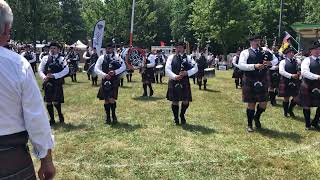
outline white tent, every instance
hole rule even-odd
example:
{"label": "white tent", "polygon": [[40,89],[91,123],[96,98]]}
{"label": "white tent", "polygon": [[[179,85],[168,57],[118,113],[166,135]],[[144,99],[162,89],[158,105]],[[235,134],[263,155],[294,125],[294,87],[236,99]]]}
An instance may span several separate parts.
{"label": "white tent", "polygon": [[78,49],[85,49],[88,47],[79,40],[77,42],[70,46],[70,47],[74,47]]}

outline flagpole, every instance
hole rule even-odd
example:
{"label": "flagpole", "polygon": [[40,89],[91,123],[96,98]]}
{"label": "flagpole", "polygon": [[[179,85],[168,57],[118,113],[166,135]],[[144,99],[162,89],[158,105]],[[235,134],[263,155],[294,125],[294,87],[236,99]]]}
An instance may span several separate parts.
{"label": "flagpole", "polygon": [[130,36],[130,47],[134,46],[133,45],[133,32],[134,20],[135,6],[135,0],[133,0],[132,9],[131,25]]}
{"label": "flagpole", "polygon": [[278,36],[280,40],[281,37],[281,33],[282,19],[283,4],[283,0],[281,0],[280,5],[280,10],[279,25],[279,29]]}

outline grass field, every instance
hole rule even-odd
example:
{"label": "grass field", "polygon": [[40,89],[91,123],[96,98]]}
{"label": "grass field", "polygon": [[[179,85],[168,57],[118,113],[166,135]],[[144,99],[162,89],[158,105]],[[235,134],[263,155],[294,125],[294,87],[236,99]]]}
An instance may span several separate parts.
{"label": "grass field", "polygon": [[[293,119],[284,118],[281,107],[269,107],[262,117],[264,130],[250,134],[245,131],[246,125],[246,107],[241,101],[241,90],[236,90],[231,75],[231,71],[219,71],[215,79],[209,79],[209,91],[199,91],[196,85],[192,87],[193,101],[186,115],[188,124],[184,127],[174,125],[171,111],[170,104],[165,98],[167,88],[166,84],[154,84],[155,95],[151,98],[142,98],[142,87],[140,74],[135,73],[132,83],[125,83],[125,87],[120,88],[117,111],[120,124],[113,126],[103,124],[105,116],[102,103],[96,97],[98,87],[92,87],[85,74],[78,75],[79,83],[73,83],[67,77],[65,87],[65,102],[63,109],[67,125],[53,127],[56,143],[54,154],[54,159],[57,170],[56,179],[320,179],[320,133],[315,131],[305,132],[301,109],[296,109],[296,114],[301,118]],[[278,104],[282,103],[278,99]]]}

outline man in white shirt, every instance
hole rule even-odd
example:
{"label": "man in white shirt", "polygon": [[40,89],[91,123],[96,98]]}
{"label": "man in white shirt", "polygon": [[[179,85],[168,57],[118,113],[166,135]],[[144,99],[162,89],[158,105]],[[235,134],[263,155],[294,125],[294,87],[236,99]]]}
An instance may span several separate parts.
{"label": "man in white shirt", "polygon": [[22,56],[27,59],[29,63],[30,63],[34,73],[36,72],[36,55],[33,51],[32,53],[31,46],[27,44],[24,48],[25,48],[25,51],[21,53],[21,57]]}
{"label": "man in white shirt", "polygon": [[[87,71],[88,71],[88,70],[90,66],[91,53],[90,52],[89,48],[88,46],[84,54],[83,55],[83,59],[85,60],[84,71]],[[87,72],[87,75],[89,81],[90,79],[90,74]]]}
{"label": "man in white shirt", "polygon": [[247,119],[248,123],[247,132],[253,132],[253,119],[257,129],[261,128],[260,118],[262,114],[266,110],[268,98],[268,88],[267,67],[273,65],[274,65],[278,62],[271,59],[273,58],[266,59],[262,52],[260,48],[261,38],[260,36],[255,35],[249,38],[250,45],[251,47],[241,52],[239,60],[239,69],[244,71],[242,92],[243,90],[243,102],[247,103]]}
{"label": "man in white shirt", "polygon": [[[303,110],[305,121],[306,130],[310,130],[312,126],[317,129],[319,130],[320,106],[320,43],[318,42],[314,42],[311,47],[310,50],[311,55],[305,59],[303,61],[301,65],[301,72],[303,79],[302,83],[300,87],[300,91],[298,99],[298,103],[303,107]],[[313,121],[311,122],[310,118],[311,114],[310,108],[312,108],[313,107],[317,107],[316,114]]]}
{"label": "man in white shirt", "polygon": [[49,46],[50,50],[50,54],[44,57],[40,63],[38,72],[43,81],[44,96],[44,100],[47,104],[47,108],[50,118],[50,125],[55,125],[54,111],[53,107],[54,105],[58,113],[60,123],[64,123],[64,117],[61,108],[61,104],[64,103],[64,99],[63,86],[64,78],[69,72],[69,68],[65,59],[61,56],[60,51],[60,44],[53,42]]}
{"label": "man in white shirt", "polygon": [[41,165],[38,173],[39,179],[53,179],[55,173],[55,169],[52,160],[51,153],[54,143],[46,112],[43,103],[40,92],[31,67],[27,60],[18,54],[3,47],[7,42],[10,36],[13,15],[10,7],[5,1],[0,0],[0,88],[0,175],[0,179],[36,179],[34,168],[28,149],[27,143],[29,139],[33,146],[33,152],[35,156],[41,160]]}
{"label": "man in white shirt", "polygon": [[126,67],[124,62],[114,51],[114,45],[110,43],[109,43],[106,48],[106,54],[100,56],[95,65],[95,72],[100,78],[101,76],[102,81],[97,97],[99,100],[103,100],[104,102],[104,107],[106,114],[106,124],[111,124],[110,109],[112,113],[112,124],[117,124],[118,122],[116,114],[116,102],[118,95],[119,84],[120,82],[119,75],[125,71]]}
{"label": "man in white shirt", "polygon": [[[149,95],[152,96],[153,96],[154,92],[152,87],[152,83],[155,83],[155,73],[154,69],[156,65],[156,61],[155,63],[156,57],[156,52],[154,51],[146,54],[146,59],[142,68],[141,67],[143,88],[144,91],[143,96],[147,96],[147,87],[149,87]],[[146,52],[150,50],[146,49]]]}
{"label": "man in white shirt", "polygon": [[242,87],[242,79],[243,73],[239,68],[239,57],[242,50],[240,49],[242,48],[239,48],[236,53],[236,54],[233,58],[232,63],[234,67],[234,71],[232,76],[235,80],[236,89],[238,89],[239,86]]}
{"label": "man in white shirt", "polygon": [[[283,97],[284,99],[283,104],[284,116],[288,118],[288,113],[291,117],[295,117],[293,110],[296,105],[297,99],[297,97],[299,93],[300,81],[300,77],[301,73],[299,69],[301,62],[300,62],[294,58],[295,52],[296,52],[292,47],[288,47],[283,53],[285,55],[285,59],[280,62],[279,67],[279,74],[281,75],[280,79],[279,88],[279,97]],[[290,97],[292,97],[291,103],[290,101]]]}
{"label": "man in white shirt", "polygon": [[179,119],[179,102],[182,101],[180,114],[181,124],[184,125],[186,124],[185,114],[189,106],[189,104],[192,100],[191,88],[190,86],[189,77],[197,73],[198,69],[196,62],[189,57],[185,53],[185,45],[183,42],[179,42],[175,45],[176,53],[169,56],[166,63],[165,69],[166,73],[169,77],[167,96],[167,99],[172,102],[172,110],[174,117],[175,124],[178,125],[180,124]]}

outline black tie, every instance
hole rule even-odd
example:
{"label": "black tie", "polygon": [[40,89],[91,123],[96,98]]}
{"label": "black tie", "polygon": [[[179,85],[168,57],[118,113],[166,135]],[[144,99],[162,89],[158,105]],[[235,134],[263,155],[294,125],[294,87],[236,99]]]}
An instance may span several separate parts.
{"label": "black tie", "polygon": [[259,52],[258,49],[255,49],[255,53],[257,54]]}
{"label": "black tie", "polygon": [[320,63],[319,60],[320,62],[320,59],[318,58],[316,58],[316,62],[317,62]]}

